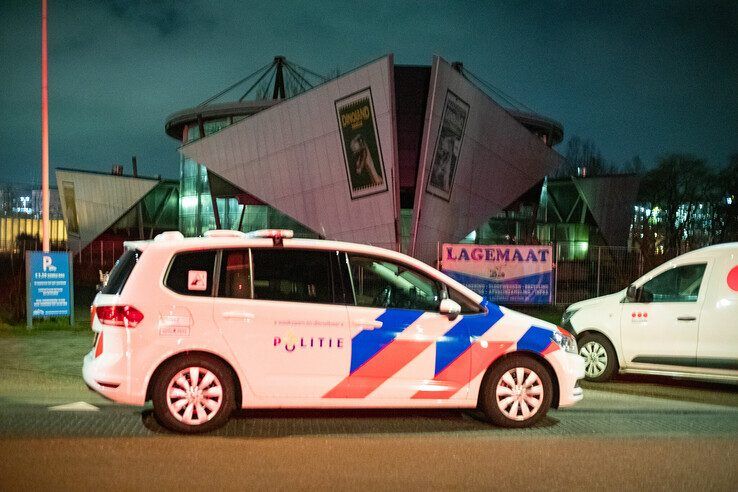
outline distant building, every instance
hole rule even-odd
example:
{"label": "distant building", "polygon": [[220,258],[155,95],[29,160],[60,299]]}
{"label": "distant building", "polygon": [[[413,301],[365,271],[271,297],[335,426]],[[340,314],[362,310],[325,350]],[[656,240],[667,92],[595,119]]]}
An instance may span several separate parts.
{"label": "distant building", "polygon": [[[41,218],[42,210],[42,206],[41,187],[33,185],[14,183],[0,183],[0,214],[4,217],[37,218]],[[49,207],[50,219],[62,219],[62,211],[57,188],[50,187],[50,196]]]}
{"label": "distant building", "polygon": [[[11,183],[0,183],[0,252],[21,252],[27,249],[35,249],[40,248],[41,242],[42,218],[41,187],[27,184]],[[49,205],[50,219],[50,243],[53,249],[63,249],[66,244],[66,233],[63,220],[62,210],[57,189],[50,187],[50,201]]]}

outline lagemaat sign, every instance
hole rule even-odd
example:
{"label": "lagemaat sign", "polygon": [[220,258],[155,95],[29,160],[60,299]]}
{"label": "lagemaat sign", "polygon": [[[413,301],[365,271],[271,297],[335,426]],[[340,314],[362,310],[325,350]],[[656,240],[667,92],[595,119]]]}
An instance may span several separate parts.
{"label": "lagemaat sign", "polygon": [[443,272],[490,301],[499,304],[551,304],[553,295],[552,258],[552,246],[443,244],[441,255],[441,267]]}
{"label": "lagemaat sign", "polygon": [[33,317],[70,317],[70,323],[73,323],[73,298],[71,256],[70,252],[48,252],[32,251],[27,253],[26,258],[27,290],[27,323],[30,328]]}

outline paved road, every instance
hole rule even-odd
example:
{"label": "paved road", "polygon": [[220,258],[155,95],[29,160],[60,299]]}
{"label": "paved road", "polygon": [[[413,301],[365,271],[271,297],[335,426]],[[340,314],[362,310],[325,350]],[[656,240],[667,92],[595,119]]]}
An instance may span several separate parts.
{"label": "paved road", "polygon": [[[0,489],[39,487],[57,489],[124,489],[189,487],[198,489],[289,488],[312,489],[382,488],[519,489],[645,488],[660,489],[709,488],[734,491],[738,482],[738,386],[729,386],[631,379],[585,388],[585,400],[571,409],[553,411],[534,429],[508,430],[491,427],[468,413],[453,411],[243,411],[226,426],[212,435],[197,437],[174,436],[161,430],[147,410],[110,404],[81,388],[75,376],[35,377],[31,385],[20,384],[30,379],[24,371],[4,368],[5,382],[0,388]],[[100,408],[96,411],[51,411],[49,406],[84,400]]]}

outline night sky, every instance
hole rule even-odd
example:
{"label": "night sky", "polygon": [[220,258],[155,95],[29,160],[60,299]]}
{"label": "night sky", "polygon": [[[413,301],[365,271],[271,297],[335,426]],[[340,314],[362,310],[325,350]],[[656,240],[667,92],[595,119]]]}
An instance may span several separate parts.
{"label": "night sky", "polygon": [[[189,0],[177,2],[49,0],[50,159],[52,167],[70,167],[108,172],[114,163],[122,163],[130,173],[130,157],[137,154],[140,174],[178,177],[178,143],[164,133],[164,121],[170,113],[195,105],[281,55],[319,73],[346,71],[392,51],[398,64],[430,65],[433,53],[462,62],[468,70],[535,110],[564,124],[565,141],[556,148],[565,154],[567,139],[574,135],[593,140],[607,160],[618,164],[637,155],[649,166],[664,152],[686,152],[705,158],[715,167],[725,164],[730,154],[738,152],[738,1],[646,2],[426,2],[334,1],[258,2]],[[0,182],[40,182],[40,0],[0,0],[0,62],[3,68],[0,86]]]}

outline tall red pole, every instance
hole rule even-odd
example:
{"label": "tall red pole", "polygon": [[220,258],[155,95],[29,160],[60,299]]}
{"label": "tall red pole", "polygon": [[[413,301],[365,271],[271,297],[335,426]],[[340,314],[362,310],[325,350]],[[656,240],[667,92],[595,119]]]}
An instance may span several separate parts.
{"label": "tall red pole", "polygon": [[42,83],[42,230],[43,252],[50,252],[50,241],[49,204],[49,156],[48,133],[48,98],[47,45],[47,0],[42,0],[42,67],[41,71]]}

